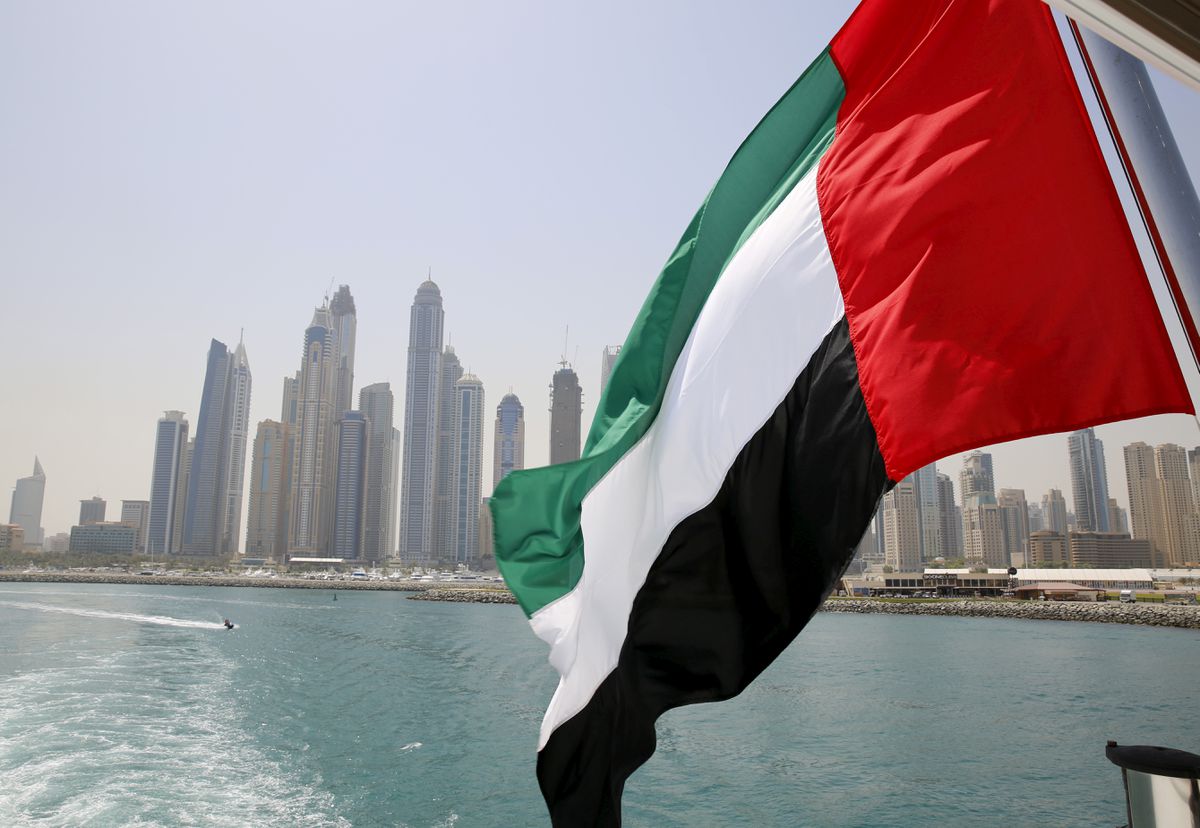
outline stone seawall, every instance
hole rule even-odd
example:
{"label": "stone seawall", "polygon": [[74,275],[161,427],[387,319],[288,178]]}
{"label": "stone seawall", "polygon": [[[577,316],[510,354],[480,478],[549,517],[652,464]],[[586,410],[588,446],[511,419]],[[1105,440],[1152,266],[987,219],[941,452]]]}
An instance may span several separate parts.
{"label": "stone seawall", "polygon": [[410,581],[332,580],[321,580],[290,577],[260,578],[220,575],[147,575],[108,573],[79,573],[73,572],[51,573],[0,572],[0,582],[53,583],[145,584],[152,585],[216,587],[248,587],[263,588],[407,591],[411,592],[429,589],[430,584]]}
{"label": "stone seawall", "polygon": [[830,599],[821,608],[826,612],[873,613],[937,616],[958,616],[1038,620],[1116,623],[1200,629],[1200,606],[1108,602],[1065,602],[958,600],[915,602],[862,599]]}
{"label": "stone seawall", "polygon": [[508,589],[498,588],[450,588],[433,586],[409,596],[409,600],[437,601],[459,603],[517,604],[515,597]]}
{"label": "stone seawall", "polygon": [[[892,601],[862,598],[834,598],[826,601],[820,610],[828,612],[973,617],[1113,623],[1194,629],[1200,630],[1200,606],[1107,602],[1059,602],[968,600]],[[147,584],[152,585],[396,591],[411,592],[410,599],[457,603],[517,604],[515,597],[505,588],[488,584],[464,585],[424,581],[318,580],[292,577],[254,578],[220,575],[145,575],[110,573],[36,573],[0,571],[0,582],[55,583]]]}

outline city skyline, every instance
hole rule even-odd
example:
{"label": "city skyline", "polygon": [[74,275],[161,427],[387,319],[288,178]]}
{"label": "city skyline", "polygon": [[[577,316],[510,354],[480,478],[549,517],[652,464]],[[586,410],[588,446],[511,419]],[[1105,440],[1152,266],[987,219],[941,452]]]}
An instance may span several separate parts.
{"label": "city skyline", "polygon": [[[391,384],[399,401],[406,381],[404,314],[428,265],[455,306],[447,336],[492,389],[512,388],[526,405],[527,466],[547,462],[547,384],[566,324],[584,398],[583,431],[594,414],[603,347],[621,342],[672,245],[735,147],[845,19],[853,5],[762,3],[751,16],[716,7],[614,4],[598,9],[556,9],[528,27],[521,16],[481,6],[468,26],[449,9],[414,9],[405,15],[369,1],[350,16],[301,3],[288,14],[291,38],[266,52],[250,32],[269,30],[279,21],[269,9],[245,9],[246,27],[232,30],[215,10],[186,4],[170,13],[125,5],[58,15],[36,5],[7,9],[0,32],[0,97],[14,126],[1,137],[0,247],[5,276],[26,312],[14,319],[14,338],[27,346],[8,375],[22,402],[6,408],[0,447],[0,484],[26,475],[36,454],[49,472],[42,526],[52,534],[71,526],[81,497],[146,499],[154,423],[165,409],[183,410],[194,428],[199,414],[203,342],[242,327],[262,389],[251,403],[250,424],[279,417],[276,378],[295,374],[296,337],[326,286],[348,281],[356,291],[355,375]],[[1050,487],[1070,492],[1055,436],[990,450],[1002,470],[996,486],[1024,489],[1031,502]],[[1152,71],[1193,178],[1200,169],[1200,110],[1194,93]],[[1200,443],[1194,419],[1181,416],[1095,429],[1110,446]],[[223,76],[196,70],[217,52],[238,84],[232,96]],[[94,336],[98,315],[141,320]],[[581,26],[597,33],[596,43],[568,46]],[[1127,508],[1125,487],[1112,485],[1110,495]],[[82,353],[102,370],[77,371]],[[1108,457],[1108,480],[1120,479],[1120,465]],[[491,452],[484,451],[484,480],[491,479]],[[484,445],[492,445],[492,421],[486,417]],[[582,155],[604,162],[580,170]],[[697,66],[697,48],[716,57]]]}

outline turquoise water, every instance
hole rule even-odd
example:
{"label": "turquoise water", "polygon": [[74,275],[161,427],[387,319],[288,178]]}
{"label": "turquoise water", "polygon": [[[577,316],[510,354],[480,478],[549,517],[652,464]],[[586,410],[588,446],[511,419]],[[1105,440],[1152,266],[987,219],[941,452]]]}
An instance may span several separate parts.
{"label": "turquoise water", "polygon": [[[508,826],[547,824],[534,776],[536,728],[556,681],[517,607],[413,602],[401,594],[257,589],[0,584],[0,825]],[[1200,752],[1196,707],[1200,677],[1200,633],[1113,625],[836,614],[822,615],[755,685],[734,701],[673,711],[659,723],[659,753],[630,780],[625,797],[626,824],[635,826],[800,825],[830,826],[1011,825],[1115,826],[1124,822],[1120,773],[1103,758],[1104,739],[1164,744]],[[224,615],[240,624],[232,633],[219,627]]]}

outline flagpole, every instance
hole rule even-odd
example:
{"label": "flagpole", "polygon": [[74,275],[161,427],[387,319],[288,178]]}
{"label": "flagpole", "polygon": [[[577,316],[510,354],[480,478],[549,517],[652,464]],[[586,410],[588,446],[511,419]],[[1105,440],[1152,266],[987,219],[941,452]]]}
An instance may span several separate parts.
{"label": "flagpole", "polygon": [[1144,63],[1105,39],[1067,19],[1102,110],[1188,340],[1193,360],[1200,369],[1200,333],[1195,319],[1200,315],[1200,203]]}

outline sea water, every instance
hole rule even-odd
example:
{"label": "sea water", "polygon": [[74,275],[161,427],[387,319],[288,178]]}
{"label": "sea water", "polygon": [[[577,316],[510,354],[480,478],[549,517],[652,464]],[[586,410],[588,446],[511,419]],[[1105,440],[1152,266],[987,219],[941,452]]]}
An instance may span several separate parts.
{"label": "sea water", "polygon": [[[515,606],[415,602],[402,593],[108,585],[0,584],[0,826],[511,826],[548,824],[534,774],[537,725],[556,683],[543,648]],[[1014,826],[1018,825],[1115,826],[1125,821],[1120,772],[1103,758],[1105,739],[1200,750],[1200,632],[1128,626],[983,619],[833,614],[819,615],[775,664],[736,700],[670,711],[659,723],[658,752],[629,782],[624,797],[625,824],[636,826]]]}

